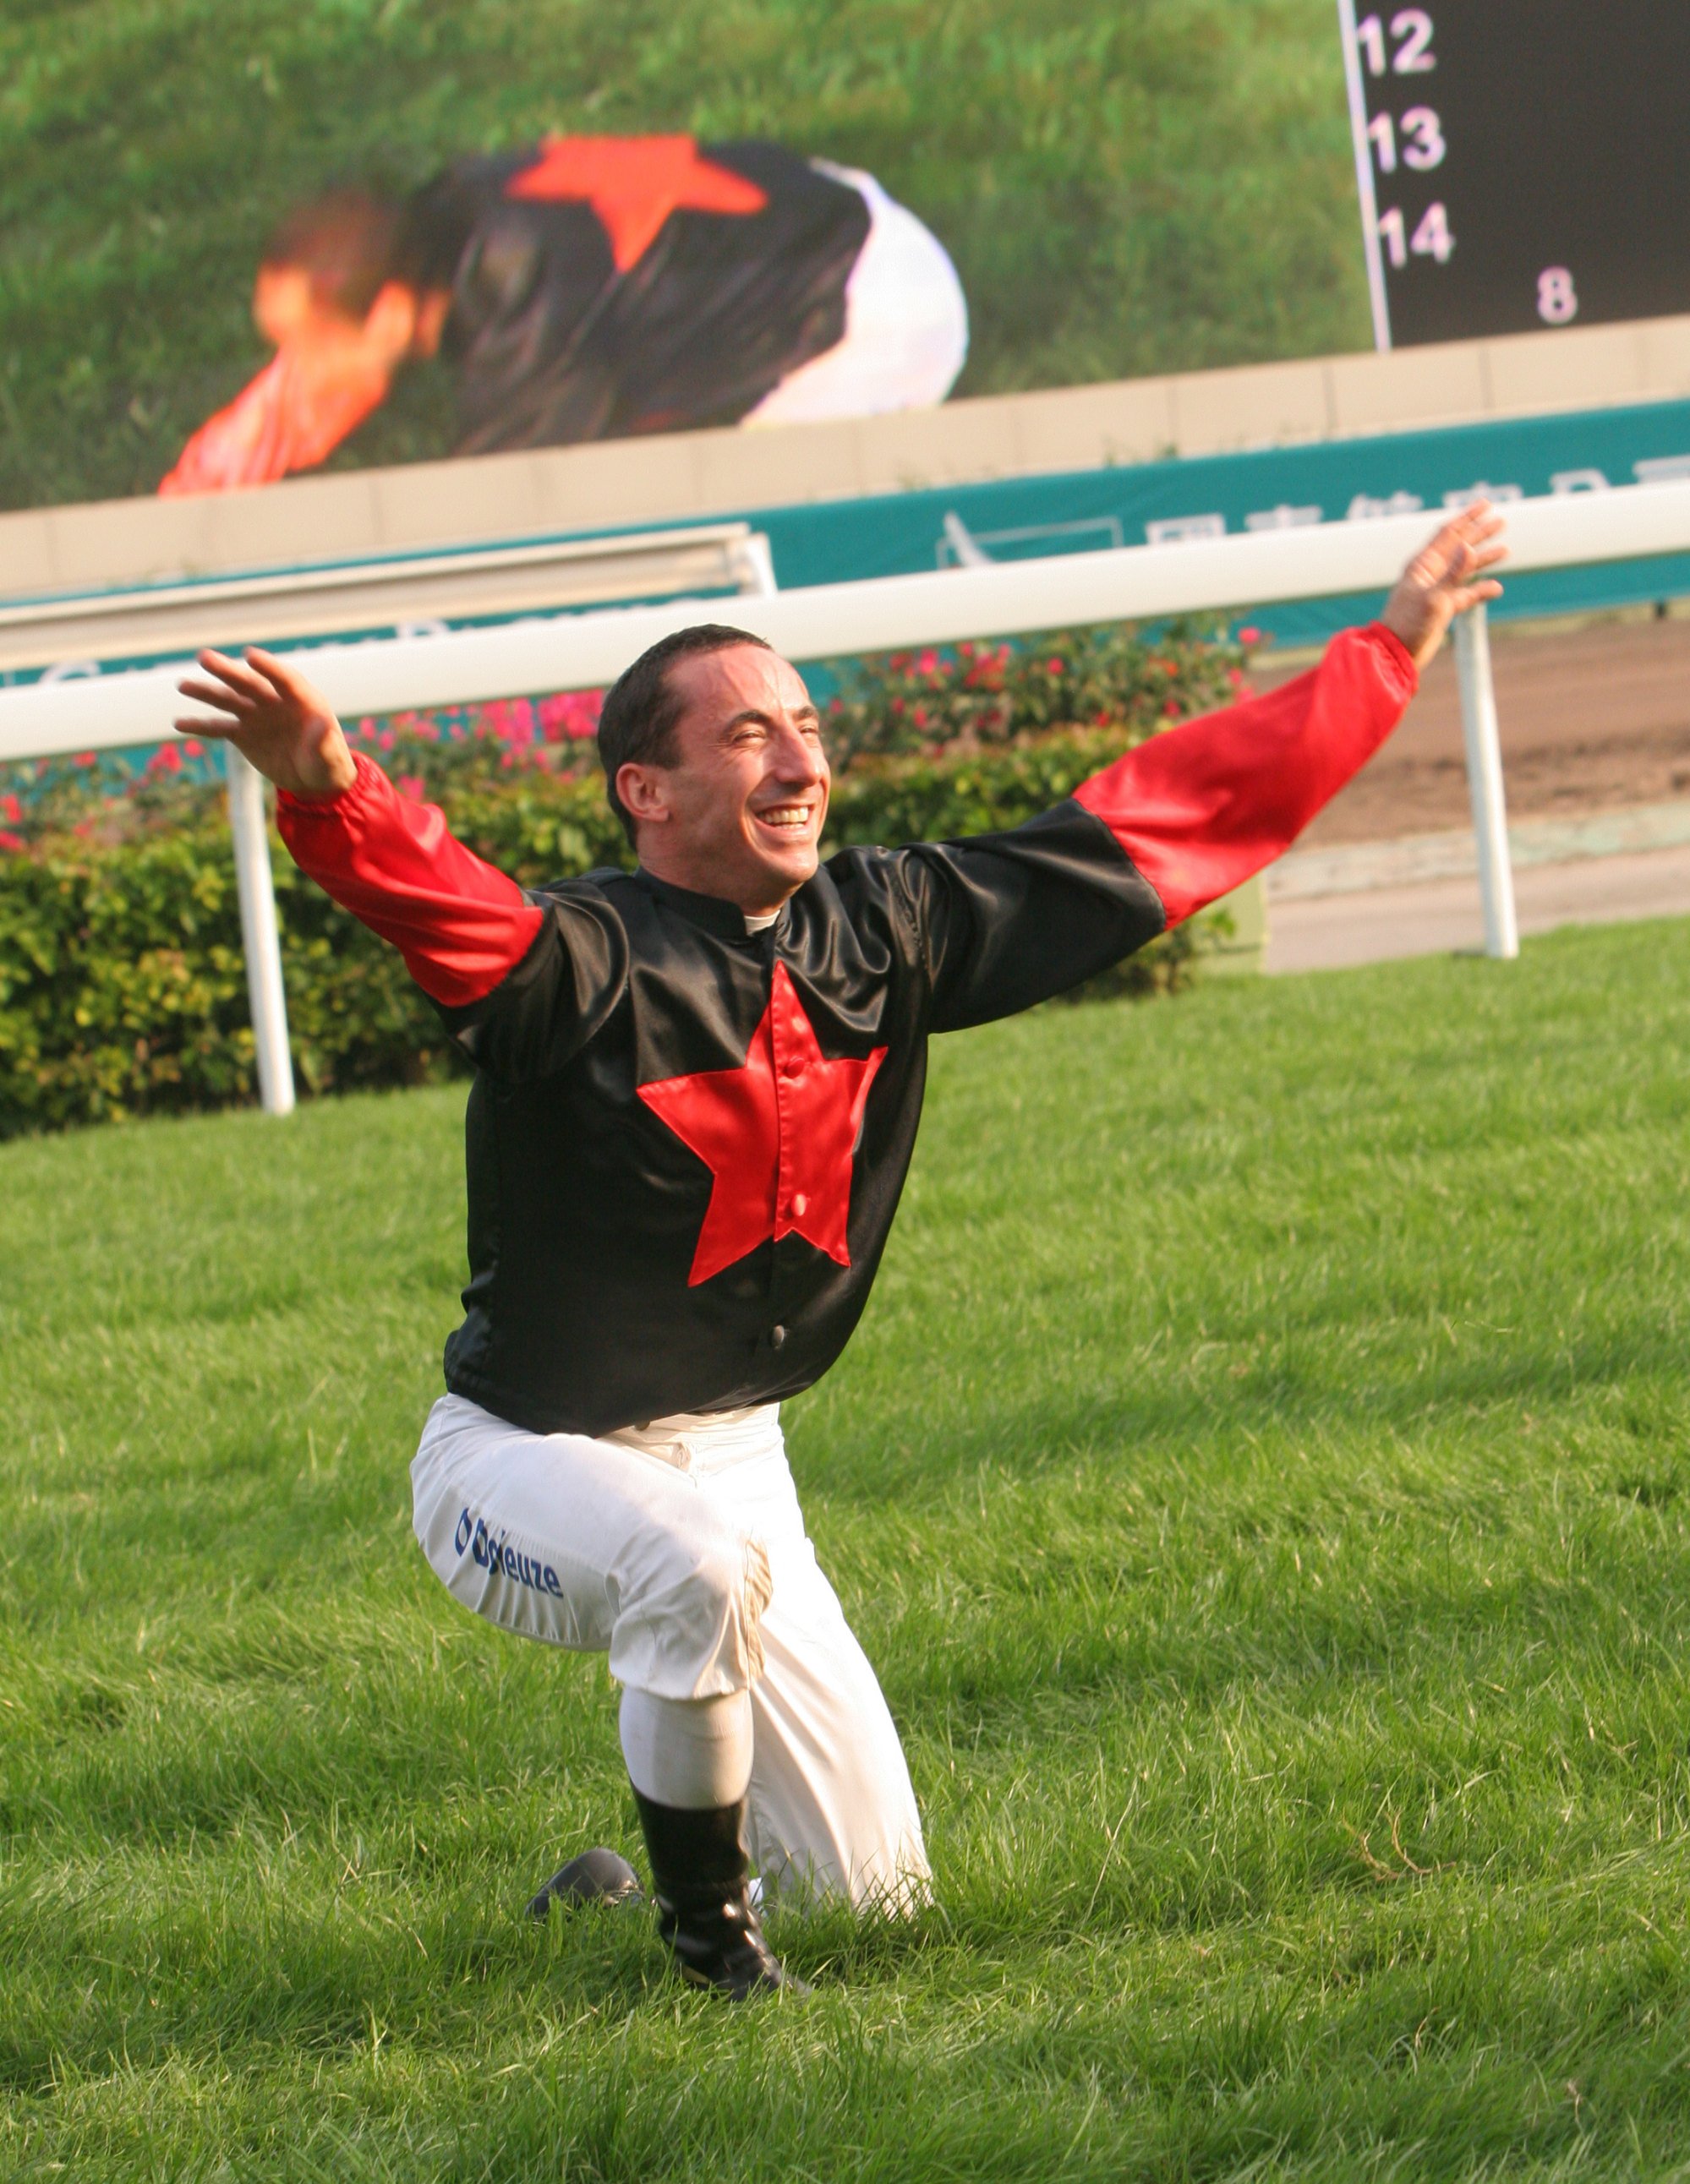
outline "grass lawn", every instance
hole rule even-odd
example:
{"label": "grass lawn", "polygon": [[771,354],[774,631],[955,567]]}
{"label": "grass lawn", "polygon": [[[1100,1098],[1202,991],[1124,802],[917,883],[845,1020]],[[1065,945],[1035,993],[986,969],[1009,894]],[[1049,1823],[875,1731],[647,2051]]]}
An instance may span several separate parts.
{"label": "grass lawn", "polygon": [[642,1916],[605,1912],[535,1930],[518,1907],[570,1846],[634,1842],[605,1669],[487,1630],[448,1601],[409,1537],[405,1468],[455,1310],[461,1222],[458,1089],[88,1134],[0,1147],[0,1312],[8,1395],[0,1464],[0,2174],[101,2179],[843,2179],[1664,2176],[1690,2155],[1690,1700],[1684,1669],[1690,1601],[1689,922],[1572,933],[1531,944],[1517,967],[1451,960],[1201,991],[1174,1004],[1060,1008],[940,1045],[917,1173],[873,1306],[842,1367],[788,1417],[814,1535],[890,1693],[928,1819],[943,1908],[908,1929],[787,1919],[775,1941],[818,1990],[809,2007],[735,2011],[680,1988]]}
{"label": "grass lawn", "polygon": [[[247,313],[257,255],[279,214],[326,182],[377,172],[407,186],[463,151],[531,142],[544,131],[764,135],[873,171],[931,224],[957,259],[972,307],[973,351],[959,393],[986,393],[1369,346],[1368,315],[1336,17],[1330,0],[8,0],[0,14],[0,507],[151,492],[192,429],[265,360]],[[351,466],[449,453],[456,437],[446,374],[418,371],[335,460]]]}

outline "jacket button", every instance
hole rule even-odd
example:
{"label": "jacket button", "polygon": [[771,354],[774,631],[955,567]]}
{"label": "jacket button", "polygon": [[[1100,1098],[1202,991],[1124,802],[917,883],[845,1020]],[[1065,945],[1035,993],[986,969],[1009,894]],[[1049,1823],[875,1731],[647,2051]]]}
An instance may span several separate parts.
{"label": "jacket button", "polygon": [[784,1325],[777,1324],[770,1331],[769,1338],[771,1348],[778,1351],[784,1345],[786,1339],[786,1330]]}

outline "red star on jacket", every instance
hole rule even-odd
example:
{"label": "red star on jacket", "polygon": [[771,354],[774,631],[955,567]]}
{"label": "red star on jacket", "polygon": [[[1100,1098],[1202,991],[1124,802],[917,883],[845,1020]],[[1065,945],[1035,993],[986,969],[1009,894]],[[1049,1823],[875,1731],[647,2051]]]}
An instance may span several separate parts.
{"label": "red star on jacket", "polygon": [[687,209],[741,216],[763,211],[767,201],[765,192],[746,179],[700,156],[693,137],[675,136],[642,137],[549,137],[542,142],[540,160],[515,176],[505,189],[510,198],[586,202],[607,232],[616,270],[626,273],[653,242],[673,210]]}
{"label": "red star on jacket", "polygon": [[796,1234],[843,1266],[850,1266],[847,1232],[853,1160],[868,1091],[887,1050],[879,1047],[865,1058],[825,1059],[785,965],[776,963],[767,1006],[751,1038],[745,1062],[738,1067],[678,1076],[640,1085],[638,1096],[712,1171],[712,1190],[689,1277],[689,1287],[706,1282],[769,1239]]}

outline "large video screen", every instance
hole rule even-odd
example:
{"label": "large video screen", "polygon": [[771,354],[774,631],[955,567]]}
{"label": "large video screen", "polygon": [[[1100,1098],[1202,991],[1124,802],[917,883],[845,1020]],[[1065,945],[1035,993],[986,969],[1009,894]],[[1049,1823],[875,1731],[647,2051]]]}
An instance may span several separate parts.
{"label": "large video screen", "polygon": [[317,470],[921,407],[946,399],[1366,347],[1369,306],[1331,0],[20,0],[0,12],[8,147],[0,181],[0,504],[14,507],[142,493],[218,491]]}
{"label": "large video screen", "polygon": [[1690,312],[1690,7],[1682,0],[1436,0],[1413,8],[1339,0],[1376,343],[1382,348]]}

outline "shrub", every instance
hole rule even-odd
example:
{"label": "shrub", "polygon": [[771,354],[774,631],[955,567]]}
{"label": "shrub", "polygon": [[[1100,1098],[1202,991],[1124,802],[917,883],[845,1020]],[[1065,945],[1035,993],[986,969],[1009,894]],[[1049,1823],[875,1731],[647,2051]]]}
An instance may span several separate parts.
{"label": "shrub", "polygon": [[1249,651],[1260,638],[1252,629],[1230,638],[1225,630],[1180,620],[1150,635],[1124,625],[1045,632],[1018,643],[988,642],[897,653],[845,664],[840,672],[840,690],[828,706],[828,739],[838,770],[845,772],[863,755],[967,753],[1077,723],[1107,728],[1133,743],[1167,723],[1225,704],[1243,683]]}

